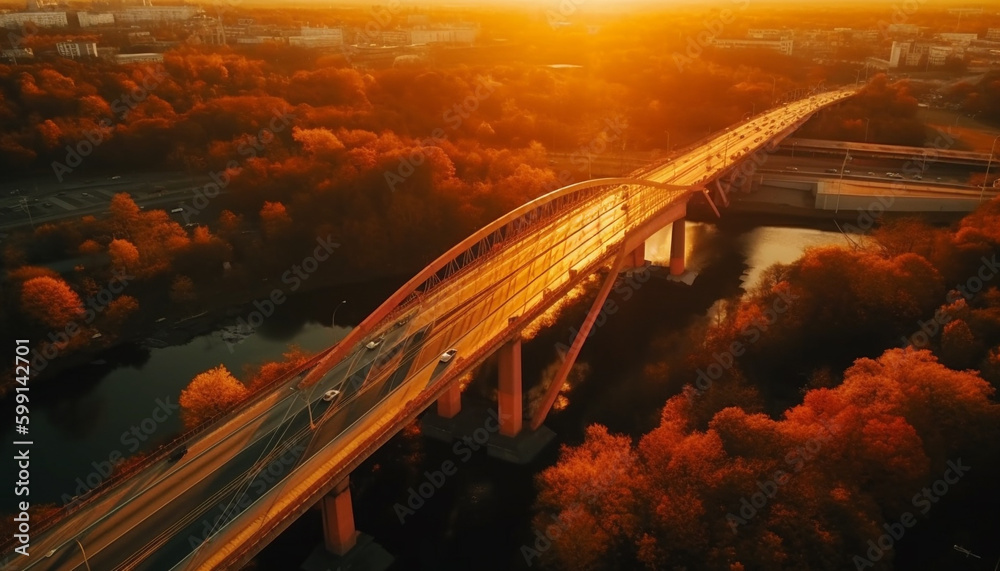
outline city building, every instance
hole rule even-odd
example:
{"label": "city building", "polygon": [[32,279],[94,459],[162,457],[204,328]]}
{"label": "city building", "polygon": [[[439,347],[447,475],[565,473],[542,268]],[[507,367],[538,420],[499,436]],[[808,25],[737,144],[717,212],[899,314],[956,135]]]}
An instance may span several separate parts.
{"label": "city building", "polygon": [[16,12],[0,14],[0,26],[9,27],[20,27],[28,23],[36,25],[40,27],[64,27],[68,26],[68,21],[66,12]]}
{"label": "city building", "polygon": [[447,27],[427,28],[415,28],[410,31],[410,42],[415,45],[420,44],[445,43],[456,44],[470,44],[474,43],[478,34],[478,30],[472,26],[451,26]]}
{"label": "city building", "polygon": [[920,31],[919,25],[911,24],[889,24],[886,28],[886,32],[894,34],[917,35]]}
{"label": "city building", "polygon": [[894,41],[891,48],[889,63],[889,68],[897,68],[902,65],[906,65],[906,58],[908,54],[910,46],[910,42],[904,42]]}
{"label": "city building", "polygon": [[1000,41],[1000,28],[989,28],[986,34],[985,39],[989,40]]}
{"label": "city building", "polygon": [[288,46],[308,48],[324,48],[341,46],[344,44],[342,36],[299,36],[290,36],[287,38]]}
{"label": "city building", "polygon": [[177,6],[154,6],[128,7],[123,10],[114,12],[115,21],[120,24],[128,24],[173,21],[181,21],[191,19],[199,13],[199,9],[192,6],[175,5]]}
{"label": "city building", "polygon": [[313,36],[334,37],[338,38],[342,43],[343,39],[343,31],[341,28],[311,27],[305,26],[300,28],[300,34],[298,35],[311,37]]}
{"label": "city building", "polygon": [[1,59],[15,63],[19,60],[29,59],[34,57],[33,50],[30,48],[13,48],[11,49],[4,49],[0,50],[0,59]]}
{"label": "city building", "polygon": [[101,13],[79,12],[77,14],[80,26],[83,27],[110,25],[114,25],[114,15],[111,13]]}
{"label": "city building", "polygon": [[746,38],[738,39],[732,39],[712,38],[711,45],[719,48],[732,49],[767,49],[775,51],[785,55],[791,55],[793,47],[793,40],[789,39],[767,40],[762,40]]}
{"label": "city building", "polygon": [[927,65],[932,67],[937,66],[942,66],[946,64],[948,58],[956,55],[956,49],[952,46],[928,46],[928,54]]}
{"label": "city building", "polygon": [[380,32],[377,38],[369,38],[373,41],[370,43],[378,43],[382,45],[395,46],[403,46],[412,44],[411,35],[409,30],[397,29],[399,30],[384,30]]}
{"label": "city building", "polygon": [[55,45],[60,56],[75,59],[89,57],[98,57],[98,51],[97,44],[94,42],[60,42]]}
{"label": "city building", "polygon": [[953,43],[967,46],[978,39],[978,34],[974,33],[940,33],[935,35],[942,40]]}
{"label": "city building", "polygon": [[135,54],[119,54],[114,56],[114,61],[119,64],[126,64],[148,62],[163,62],[164,56],[160,53],[139,53]]}
{"label": "city building", "polygon": [[780,39],[792,37],[792,32],[788,30],[751,28],[747,30],[747,38],[758,39]]}

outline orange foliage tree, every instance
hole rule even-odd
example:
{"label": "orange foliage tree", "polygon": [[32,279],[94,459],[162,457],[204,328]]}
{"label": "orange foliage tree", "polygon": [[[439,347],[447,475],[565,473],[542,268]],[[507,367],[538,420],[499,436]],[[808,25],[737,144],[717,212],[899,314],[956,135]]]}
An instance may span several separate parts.
{"label": "orange foliage tree", "polygon": [[21,307],[27,314],[48,327],[62,329],[72,320],[82,316],[84,311],[81,299],[70,287],[66,282],[59,278],[46,276],[30,278],[22,284]]}
{"label": "orange foliage tree", "polygon": [[[716,412],[705,431],[695,428],[692,415],[695,397],[679,394],[668,401],[658,426],[633,447],[627,438],[611,436],[603,427],[591,427],[580,447],[564,447],[557,463],[540,474],[536,529],[550,541],[553,548],[523,555],[540,557],[565,568],[646,568],[820,570],[837,571],[852,567],[851,554],[865,551],[867,540],[881,534],[880,522],[903,511],[912,496],[950,460],[960,456],[972,465],[989,454],[980,444],[1000,437],[1000,406],[990,401],[995,391],[975,373],[952,371],[941,365],[928,351],[892,349],[876,360],[861,359],[847,371],[840,387],[808,390],[802,404],[787,411],[780,421],[732,407]],[[765,504],[750,504],[748,498],[759,492]]]}
{"label": "orange foliage tree", "polygon": [[186,388],[182,390],[179,401],[185,424],[190,428],[231,409],[247,395],[247,388],[228,371],[225,366],[221,365],[196,376]]}

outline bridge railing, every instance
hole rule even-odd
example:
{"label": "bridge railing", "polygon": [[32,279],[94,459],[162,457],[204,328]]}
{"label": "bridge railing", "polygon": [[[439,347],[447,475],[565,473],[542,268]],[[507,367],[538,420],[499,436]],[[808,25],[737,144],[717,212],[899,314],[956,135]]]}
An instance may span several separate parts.
{"label": "bridge railing", "polygon": [[[314,366],[324,354],[320,352],[295,369],[273,380],[253,388],[244,399],[233,409],[218,414],[188,429],[127,466],[124,470],[114,472],[108,477],[73,501],[63,505],[56,511],[45,517],[35,521],[32,527],[32,531],[36,538],[70,516],[105,498],[119,485],[140,472],[168,458],[171,453],[184,443],[212,428],[219,426],[241,414],[258,402],[262,396],[270,393],[276,386],[292,380]],[[4,538],[0,544],[0,554],[6,555],[17,543],[15,538]]]}

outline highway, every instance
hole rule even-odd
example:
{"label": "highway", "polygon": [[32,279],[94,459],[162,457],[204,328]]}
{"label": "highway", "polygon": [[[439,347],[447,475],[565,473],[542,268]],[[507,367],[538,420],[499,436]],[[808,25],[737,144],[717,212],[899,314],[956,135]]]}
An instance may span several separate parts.
{"label": "highway", "polygon": [[[581,183],[563,188],[522,206],[463,241],[406,284],[319,361],[303,378],[292,379],[218,428],[189,441],[187,455],[174,465],[162,460],[123,483],[105,491],[57,525],[33,538],[29,559],[6,555],[4,569],[58,570],[84,569],[82,545],[92,569],[216,569],[237,567],[321,497],[374,450],[424,410],[442,391],[589,275],[643,241],[666,224],[685,216],[687,199],[704,184],[743,157],[794,130],[816,110],[853,94],[851,89],[820,94],[761,115],[701,142],[670,162],[634,174],[655,184]],[[451,347],[459,352],[451,362],[441,363],[438,356]],[[331,387],[341,392],[330,404],[319,397]],[[310,429],[309,409],[318,428]],[[372,350],[364,346],[380,339]]]}
{"label": "highway", "polygon": [[129,193],[138,204],[145,207],[158,206],[170,208],[183,201],[191,201],[197,191],[213,181],[206,175],[195,177],[176,172],[158,173],[134,173],[119,175],[68,178],[66,182],[58,182],[54,176],[48,177],[43,176],[0,183],[0,229],[11,229],[32,223],[37,224],[87,215],[99,215],[107,212],[110,200],[116,194],[123,192]]}

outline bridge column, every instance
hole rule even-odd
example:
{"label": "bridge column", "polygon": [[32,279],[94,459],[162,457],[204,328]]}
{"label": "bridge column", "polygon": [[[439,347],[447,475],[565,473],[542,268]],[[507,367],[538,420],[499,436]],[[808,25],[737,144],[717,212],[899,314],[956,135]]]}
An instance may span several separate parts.
{"label": "bridge column", "polygon": [[521,340],[519,338],[503,345],[499,351],[499,377],[498,408],[500,427],[500,434],[510,437],[516,437],[522,430],[522,378],[521,355]]}
{"label": "bridge column", "polygon": [[640,268],[644,267],[646,262],[645,257],[645,242],[639,244],[636,248],[627,255],[623,268],[625,269],[636,268]]}
{"label": "bridge column", "polygon": [[672,228],[670,254],[670,274],[676,276],[683,274],[685,270],[685,218],[679,218],[672,223]]}
{"label": "bridge column", "polygon": [[438,416],[448,419],[453,418],[461,411],[461,388],[460,383],[456,381],[451,384],[443,395],[437,400],[437,412]]}
{"label": "bridge column", "polygon": [[322,500],[322,510],[325,546],[326,550],[342,557],[356,545],[359,534],[355,529],[349,485],[349,478],[345,478],[327,495]]}

